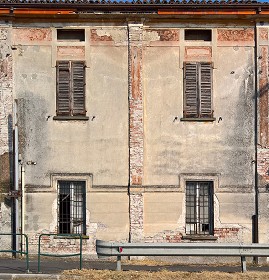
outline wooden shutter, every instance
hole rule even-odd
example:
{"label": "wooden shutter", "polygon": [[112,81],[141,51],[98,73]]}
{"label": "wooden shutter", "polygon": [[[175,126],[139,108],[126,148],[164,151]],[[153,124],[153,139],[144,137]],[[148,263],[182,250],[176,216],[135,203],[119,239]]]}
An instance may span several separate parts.
{"label": "wooden shutter", "polygon": [[185,63],[184,68],[184,117],[198,117],[198,64],[196,63]]}
{"label": "wooden shutter", "polygon": [[70,65],[69,61],[58,61],[57,64],[57,95],[56,99],[57,115],[70,115],[70,104],[71,100],[70,96],[71,92],[70,85]]}
{"label": "wooden shutter", "polygon": [[199,80],[200,96],[200,117],[212,117],[212,65],[211,63],[201,62],[200,65],[199,76],[200,76]]}
{"label": "wooden shutter", "polygon": [[73,98],[72,107],[72,114],[75,115],[84,115],[86,114],[85,105],[85,63],[82,61],[76,61],[72,62],[72,89],[73,95],[72,100]]}

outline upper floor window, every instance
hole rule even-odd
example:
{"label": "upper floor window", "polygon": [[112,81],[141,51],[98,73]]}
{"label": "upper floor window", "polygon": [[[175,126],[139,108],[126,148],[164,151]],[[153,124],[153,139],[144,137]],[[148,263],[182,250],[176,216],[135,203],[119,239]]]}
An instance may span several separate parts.
{"label": "upper floor window", "polygon": [[85,30],[83,29],[57,29],[57,40],[60,41],[85,41]]}
{"label": "upper floor window", "polygon": [[208,62],[185,62],[184,65],[184,107],[183,112],[184,118],[213,118],[212,101],[212,63]]}
{"label": "upper floor window", "polygon": [[198,29],[186,29],[185,32],[185,40],[188,41],[211,41],[212,39],[212,34],[211,30],[204,29],[206,30]]}
{"label": "upper floor window", "polygon": [[56,103],[57,111],[56,109],[57,116],[86,116],[85,101],[85,61],[57,61],[56,67],[57,69],[57,90]]}

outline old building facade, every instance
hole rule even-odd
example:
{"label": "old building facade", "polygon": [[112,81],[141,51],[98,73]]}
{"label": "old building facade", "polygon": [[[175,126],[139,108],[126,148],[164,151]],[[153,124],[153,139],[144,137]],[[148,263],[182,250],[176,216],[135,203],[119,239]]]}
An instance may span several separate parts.
{"label": "old building facade", "polygon": [[[81,1],[76,3],[43,1],[7,1],[0,5],[1,82],[0,111],[1,200],[0,217],[1,232],[12,232],[14,200],[19,200],[17,232],[22,231],[29,236],[31,248],[35,248],[40,233],[79,233],[85,236],[84,246],[89,254],[94,254],[95,239],[149,242],[184,242],[206,240],[213,242],[269,243],[268,198],[269,162],[268,139],[268,49],[269,5],[253,2],[229,2],[225,3],[183,2],[114,3]],[[48,250],[72,250],[77,244],[71,240],[50,239],[45,242]],[[8,194],[13,188],[16,176],[18,172],[18,198]],[[18,126],[18,147],[14,140]],[[13,161],[17,150],[18,160]]]}

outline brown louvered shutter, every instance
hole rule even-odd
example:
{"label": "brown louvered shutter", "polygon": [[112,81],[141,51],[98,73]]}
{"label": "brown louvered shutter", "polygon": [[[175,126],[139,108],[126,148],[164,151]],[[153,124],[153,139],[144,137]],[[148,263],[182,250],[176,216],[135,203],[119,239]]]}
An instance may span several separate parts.
{"label": "brown louvered shutter", "polygon": [[196,63],[185,63],[184,68],[184,117],[198,117],[198,91],[199,93],[198,84],[198,64]]}
{"label": "brown louvered shutter", "polygon": [[201,62],[200,65],[200,69],[199,73],[200,79],[199,78],[200,88],[200,116],[201,118],[206,117],[212,117],[212,69],[212,65],[211,63]]}
{"label": "brown louvered shutter", "polygon": [[84,115],[86,114],[85,105],[85,63],[82,61],[75,61],[73,62],[72,63],[72,90],[73,94],[72,111],[72,115]]}
{"label": "brown louvered shutter", "polygon": [[58,61],[57,64],[57,94],[56,103],[57,111],[57,115],[70,115],[70,111],[71,105],[70,107],[71,101],[70,94],[71,96],[70,79],[70,65],[69,61]]}

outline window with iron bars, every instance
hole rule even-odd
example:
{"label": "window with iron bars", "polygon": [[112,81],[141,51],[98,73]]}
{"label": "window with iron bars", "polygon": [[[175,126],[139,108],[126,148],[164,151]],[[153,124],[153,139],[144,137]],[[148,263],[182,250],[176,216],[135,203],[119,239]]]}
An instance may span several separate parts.
{"label": "window with iron bars", "polygon": [[213,181],[187,181],[186,184],[186,234],[195,235],[214,235],[214,217],[213,194]]}
{"label": "window with iron bars", "polygon": [[86,234],[86,181],[58,181],[58,233],[63,234]]}

